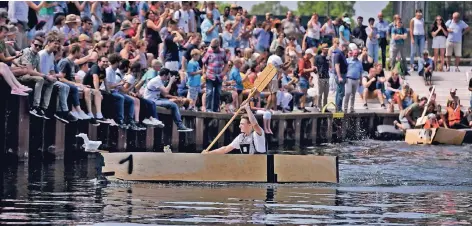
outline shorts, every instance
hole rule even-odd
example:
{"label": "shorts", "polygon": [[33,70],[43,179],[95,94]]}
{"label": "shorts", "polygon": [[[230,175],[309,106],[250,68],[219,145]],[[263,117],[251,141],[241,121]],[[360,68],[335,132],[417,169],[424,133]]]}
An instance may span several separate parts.
{"label": "shorts", "polygon": [[272,80],[268,85],[268,91],[271,93],[276,93],[279,89],[278,85],[278,81],[276,80]]}
{"label": "shorts", "polygon": [[194,87],[190,86],[188,90],[188,94],[187,98],[192,99],[194,101],[196,101],[200,92],[201,92],[201,87],[199,86]]}
{"label": "shorts", "polygon": [[404,130],[405,129],[411,129],[411,127],[407,119],[405,118],[407,117],[401,117],[403,118],[399,118],[399,122],[400,122]]}
{"label": "shorts", "polygon": [[271,119],[272,114],[271,113],[270,111],[266,110],[256,110],[256,114],[259,115],[263,115],[263,119]]}
{"label": "shorts", "polygon": [[[368,90],[367,93],[366,97],[363,97],[369,99],[374,99],[378,98],[378,92]],[[378,90],[377,88],[376,90]]]}
{"label": "shorts", "polygon": [[168,61],[164,63],[166,64],[163,66],[171,71],[179,71],[179,62],[177,61]]}
{"label": "shorts", "polygon": [[462,55],[461,50],[462,52],[462,43],[460,42],[453,42],[447,41],[446,44],[446,56],[452,56],[454,53],[454,56],[459,57],[463,56]]}
{"label": "shorts", "polygon": [[309,82],[306,78],[302,77],[300,77],[299,82],[299,87],[302,89],[308,89],[309,87]]}
{"label": "shorts", "polygon": [[444,36],[437,36],[433,38],[432,44],[432,48],[435,49],[445,49],[446,47],[446,37]]}

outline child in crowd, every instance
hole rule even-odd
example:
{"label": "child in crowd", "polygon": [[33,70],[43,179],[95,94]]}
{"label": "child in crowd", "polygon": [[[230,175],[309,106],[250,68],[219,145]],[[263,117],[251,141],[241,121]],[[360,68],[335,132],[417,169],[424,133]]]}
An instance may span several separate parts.
{"label": "child in crowd", "polygon": [[187,98],[191,99],[191,103],[189,107],[189,110],[195,111],[195,104],[197,100],[199,94],[201,90],[201,81],[202,71],[198,62],[201,56],[201,52],[197,49],[193,49],[191,52],[191,56],[192,58],[188,63],[187,68],[188,80],[188,84],[189,88]]}

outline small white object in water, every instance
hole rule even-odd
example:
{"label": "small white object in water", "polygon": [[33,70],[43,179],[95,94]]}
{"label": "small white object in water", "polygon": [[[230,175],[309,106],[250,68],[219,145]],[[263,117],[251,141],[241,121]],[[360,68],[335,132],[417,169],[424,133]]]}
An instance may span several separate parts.
{"label": "small white object in water", "polygon": [[171,145],[166,145],[168,146],[164,146],[164,153],[172,153],[170,146]]}
{"label": "small white object in water", "polygon": [[83,146],[86,152],[97,152],[99,147],[102,143],[101,141],[92,141],[88,138],[87,134],[81,133],[75,136],[83,138],[84,142]]}

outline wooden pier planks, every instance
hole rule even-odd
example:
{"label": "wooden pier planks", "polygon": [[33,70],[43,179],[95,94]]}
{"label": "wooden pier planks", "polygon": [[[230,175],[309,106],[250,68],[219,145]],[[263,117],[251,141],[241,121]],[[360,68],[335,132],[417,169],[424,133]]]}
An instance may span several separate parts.
{"label": "wooden pier planks", "polygon": [[125,153],[101,153],[104,158],[105,165],[102,169],[102,173],[114,173],[114,177],[122,180],[141,181],[185,181],[208,182],[325,182],[338,183],[338,176],[337,157],[306,155],[206,155],[199,154],[177,153],[170,154],[164,153],[133,152]]}

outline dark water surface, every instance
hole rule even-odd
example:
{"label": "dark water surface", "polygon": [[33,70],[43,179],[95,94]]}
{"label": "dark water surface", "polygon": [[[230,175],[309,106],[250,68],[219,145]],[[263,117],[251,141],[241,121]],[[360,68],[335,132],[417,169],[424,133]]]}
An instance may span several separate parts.
{"label": "dark water surface", "polygon": [[402,142],[382,142],[370,140],[360,142],[336,144],[311,149],[307,152],[322,155],[340,155],[340,181],[339,185],[315,184],[174,184],[140,183],[113,183],[105,185],[96,183],[95,159],[88,159],[72,162],[57,161],[49,164],[34,164],[3,167],[3,183],[0,189],[0,224],[86,224],[135,223],[170,224],[318,224],[355,225],[359,224],[386,225],[449,225],[472,224],[472,146],[409,146]]}

